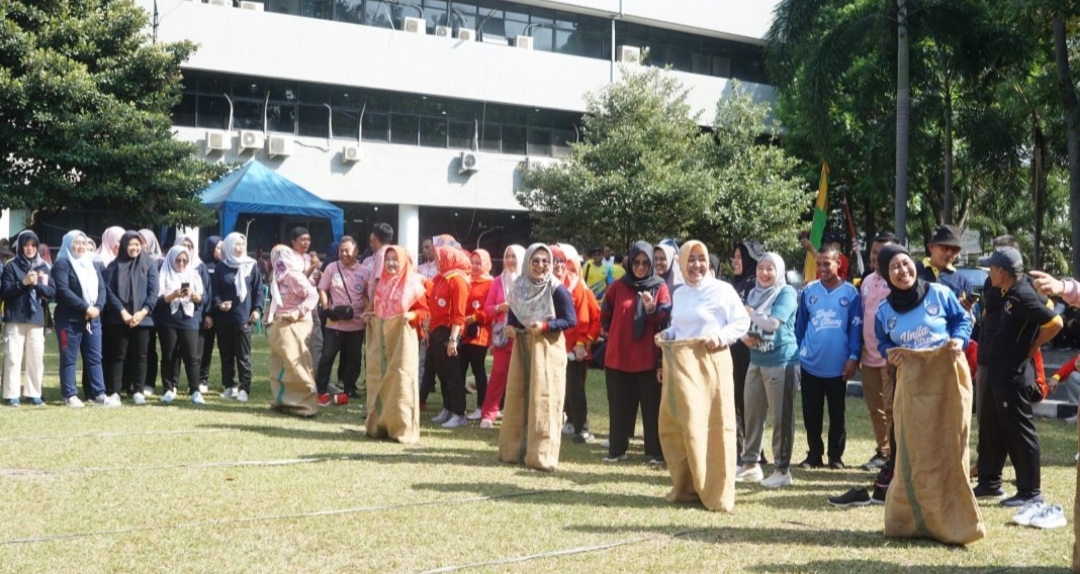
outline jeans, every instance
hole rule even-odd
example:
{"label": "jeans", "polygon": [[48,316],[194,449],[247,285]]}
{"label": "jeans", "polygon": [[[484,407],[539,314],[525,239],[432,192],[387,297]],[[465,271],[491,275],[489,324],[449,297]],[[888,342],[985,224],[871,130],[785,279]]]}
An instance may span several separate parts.
{"label": "jeans", "polygon": [[105,393],[105,386],[102,368],[102,326],[99,319],[94,319],[89,324],[91,330],[87,330],[87,322],[79,320],[69,321],[56,321],[55,328],[59,350],[59,371],[62,396],[66,399],[77,395],[76,382],[76,368],[79,356],[83,358],[83,367],[89,387],[86,399],[91,400]]}

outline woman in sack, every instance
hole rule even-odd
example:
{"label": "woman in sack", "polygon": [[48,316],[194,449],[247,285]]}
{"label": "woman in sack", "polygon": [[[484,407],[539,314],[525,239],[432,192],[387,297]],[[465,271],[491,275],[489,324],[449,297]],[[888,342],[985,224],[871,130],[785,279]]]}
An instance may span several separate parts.
{"label": "woman in sack", "polygon": [[[27,230],[20,233],[16,239],[15,258],[4,267],[0,280],[0,296],[3,300],[4,342],[3,399],[8,406],[18,407],[23,393],[33,406],[43,406],[42,385],[44,369],[45,310],[55,294],[54,286],[50,285],[48,264],[39,255],[39,240],[34,232]],[[24,360],[27,386],[22,386]]]}
{"label": "woman in sack", "polygon": [[564,333],[567,354],[566,385],[564,408],[575,444],[585,444],[593,439],[588,427],[588,408],[586,386],[591,345],[600,335],[600,309],[592,290],[586,287],[580,276],[580,259],[577,250],[566,243],[550,246],[554,257],[553,273],[571,295],[576,317],[576,325]]}
{"label": "woman in sack", "polygon": [[466,304],[465,328],[459,353],[461,360],[462,377],[465,378],[470,367],[474,376],[476,392],[476,409],[467,416],[468,420],[480,420],[488,386],[488,375],[486,371],[486,358],[491,336],[490,320],[484,306],[493,282],[490,272],[492,267],[490,254],[485,249],[477,249],[470,256],[471,263],[469,285],[469,294]]}
{"label": "woman in sack", "polygon": [[[365,324],[362,314],[367,304],[368,283],[370,270],[361,265],[357,258],[359,251],[355,239],[346,235],[337,243],[338,251],[323,271],[319,284],[319,291],[321,315],[326,319],[322,348],[316,378],[319,405],[346,404],[350,395],[357,392],[357,384],[361,373],[361,358],[364,350]],[[340,353],[341,358],[338,369],[337,385],[331,391],[330,380],[335,360]]]}
{"label": "woman in sack", "polygon": [[[798,347],[794,332],[798,301],[796,291],[786,283],[786,267],[781,256],[770,252],[762,256],[757,265],[755,286],[747,294],[746,308],[751,320],[750,331],[741,339],[750,350],[750,364],[745,381],[743,418],[745,434],[742,456],[743,466],[736,475],[736,481],[760,482],[766,488],[777,488],[793,484],[789,470],[794,438],[794,396],[796,384],[795,366],[798,361]],[[765,479],[759,462],[769,408],[772,410],[772,453],[776,471]]]}
{"label": "woman in sack", "polygon": [[205,400],[199,389],[199,364],[198,331],[208,300],[202,278],[191,264],[192,254],[184,245],[177,245],[169,249],[159,275],[159,298],[154,314],[154,321],[161,344],[161,375],[163,386],[162,403],[170,403],[175,399],[182,361],[187,379],[190,399],[196,405],[205,405]]}
{"label": "woman in sack", "polygon": [[576,315],[570,293],[552,273],[553,252],[548,246],[538,243],[527,248],[524,259],[529,269],[515,280],[507,298],[509,333],[514,340],[506,392],[504,418],[500,431],[498,458],[501,462],[522,463],[535,470],[552,471],[557,468],[560,448],[567,359],[563,333],[576,325]]}
{"label": "woman in sack", "polygon": [[252,370],[251,363],[251,328],[262,317],[264,300],[262,295],[263,283],[256,261],[247,255],[246,236],[235,231],[227,236],[218,251],[220,260],[213,267],[214,271],[211,277],[211,308],[216,319],[211,322],[211,328],[201,330],[208,336],[203,340],[208,344],[212,344],[216,334],[221,362],[221,379],[224,390],[222,398],[233,398],[240,402],[247,402],[251,391]]}
{"label": "woman in sack", "polygon": [[107,267],[104,274],[107,293],[107,301],[104,319],[104,339],[105,355],[110,359],[105,362],[105,371],[109,394],[119,399],[119,393],[124,386],[125,362],[130,355],[130,386],[132,398],[136,405],[145,404],[144,388],[146,381],[150,334],[154,327],[152,312],[157,304],[159,293],[158,266],[154,260],[142,251],[142,241],[138,232],[128,231],[120,239],[118,256]]}
{"label": "woman in sack", "polygon": [[512,348],[507,329],[507,314],[509,307],[506,300],[515,280],[519,275],[525,252],[524,247],[517,245],[510,245],[505,250],[503,256],[503,272],[493,280],[484,305],[486,316],[490,318],[492,325],[491,345],[493,361],[492,370],[486,395],[482,406],[480,428],[491,429],[498,416],[504,396]]}
{"label": "woman in sack", "polygon": [[670,327],[656,335],[656,343],[663,349],[663,378],[664,392],[659,416],[660,438],[674,487],[666,497],[670,502],[700,502],[709,510],[730,512],[734,507],[735,475],[729,465],[736,453],[734,389],[730,346],[745,335],[750,325],[750,319],[734,288],[709,273],[708,251],[700,241],[690,240],[680,249],[680,262],[686,282],[673,296]]}
{"label": "woman in sack", "polygon": [[312,313],[318,302],[318,292],[306,273],[310,266],[301,253],[286,245],[278,245],[271,251],[272,281],[270,286],[271,306],[268,314],[270,322],[267,334],[270,348],[269,366],[272,398],[271,408],[284,414],[307,418],[316,416],[318,409],[312,357],[308,344],[314,324]]}

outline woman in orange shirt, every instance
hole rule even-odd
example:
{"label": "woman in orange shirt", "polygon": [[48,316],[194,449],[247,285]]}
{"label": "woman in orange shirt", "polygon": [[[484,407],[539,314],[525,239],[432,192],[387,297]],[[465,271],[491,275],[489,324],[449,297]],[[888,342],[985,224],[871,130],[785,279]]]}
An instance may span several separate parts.
{"label": "woman in orange shirt", "polygon": [[591,343],[596,340],[601,331],[600,308],[594,294],[581,279],[581,268],[579,255],[575,248],[566,244],[551,245],[554,266],[553,273],[570,293],[577,318],[576,326],[564,332],[568,360],[566,370],[565,410],[576,444],[588,443],[593,438],[588,428],[588,410],[586,388]]}
{"label": "woman in orange shirt", "polygon": [[493,278],[490,274],[492,266],[490,254],[485,249],[476,249],[470,257],[471,267],[470,288],[466,306],[465,329],[459,354],[463,381],[470,367],[475,378],[476,390],[476,409],[467,416],[468,420],[480,420],[486,394],[488,379],[485,362],[491,338],[491,322],[487,315],[484,307],[488,293],[492,285]]}
{"label": "woman in orange shirt", "polygon": [[468,278],[471,267],[469,255],[462,249],[449,246],[435,247],[439,273],[434,279],[432,288],[429,292],[429,307],[431,314],[429,325],[428,352],[433,354],[432,362],[439,380],[444,409],[432,421],[446,428],[456,428],[466,426],[466,394],[459,354],[459,348],[465,325],[466,307],[469,295],[469,285]]}

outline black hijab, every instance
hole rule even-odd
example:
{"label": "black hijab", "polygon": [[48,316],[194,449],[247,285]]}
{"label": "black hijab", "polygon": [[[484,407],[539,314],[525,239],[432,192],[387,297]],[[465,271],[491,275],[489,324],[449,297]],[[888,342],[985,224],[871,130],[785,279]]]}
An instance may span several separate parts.
{"label": "black hijab", "polygon": [[[621,280],[636,293],[647,291],[655,297],[660,286],[665,284],[664,279],[656,275],[654,267],[654,247],[646,241],[636,241],[631,248],[627,261],[627,271]],[[640,340],[646,331],[648,316],[643,303],[639,296],[636,302],[633,320],[633,330],[634,340]],[[639,279],[634,275],[633,262],[638,254],[644,254],[648,259],[649,265],[646,273],[643,278]]]}
{"label": "black hijab", "polygon": [[[34,268],[46,265],[40,254],[40,242],[38,237],[33,231],[27,230],[22,232],[17,236],[15,256],[12,262],[18,271],[15,277],[21,281]],[[23,253],[23,247],[31,241],[38,245],[38,254],[32,259],[27,259]]]}
{"label": "black hijab", "polygon": [[914,285],[906,290],[902,290],[892,283],[890,276],[889,267],[893,259],[899,255],[910,255],[907,249],[898,244],[890,244],[881,248],[878,255],[878,271],[886,280],[890,290],[887,300],[897,313],[904,313],[918,306],[923,300],[929,290],[929,284],[916,273],[916,281]]}
{"label": "black hijab", "polygon": [[143,306],[147,290],[148,274],[151,266],[156,264],[146,252],[142,251],[134,258],[130,257],[127,251],[129,245],[132,240],[141,240],[138,231],[127,231],[121,238],[117,256],[113,263],[117,268],[117,290],[119,297],[126,307],[130,305],[129,312],[135,312]]}
{"label": "black hijab", "polygon": [[735,276],[731,283],[743,302],[745,302],[748,294],[756,286],[756,269],[759,261],[766,253],[764,246],[760,243],[756,241],[747,241],[737,244],[736,247],[740,253],[742,261],[742,273]]}

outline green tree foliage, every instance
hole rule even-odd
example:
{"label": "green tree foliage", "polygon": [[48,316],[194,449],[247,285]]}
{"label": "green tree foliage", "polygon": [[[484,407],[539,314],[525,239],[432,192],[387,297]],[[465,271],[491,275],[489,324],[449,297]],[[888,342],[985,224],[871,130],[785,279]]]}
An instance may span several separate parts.
{"label": "green tree foliage", "polygon": [[588,111],[581,131],[582,141],[571,145],[570,159],[557,165],[532,167],[524,172],[522,189],[516,195],[520,203],[531,210],[536,232],[545,239],[594,244],[607,242],[623,250],[638,238],[655,242],[664,237],[702,239],[715,248],[726,249],[745,237],[776,242],[776,249],[789,249],[795,242],[794,230],[800,214],[809,208],[807,187],[791,176],[797,165],[780,148],[759,142],[766,128],[767,106],[754,104],[749,96],[738,93],[737,86],[718,103],[712,133],[703,133],[687,104],[685,90],[677,80],[659,69],[630,73],[624,69],[624,79],[588,97]]}
{"label": "green tree foliage", "polygon": [[180,99],[180,64],[196,49],[192,43],[152,44],[146,33],[149,15],[130,0],[7,0],[0,3],[0,185],[0,207],[34,210],[40,216],[91,204],[104,205],[129,217],[135,223],[148,226],[205,224],[212,215],[200,206],[197,193],[227,168],[198,160],[193,145],[172,138],[170,112]]}

